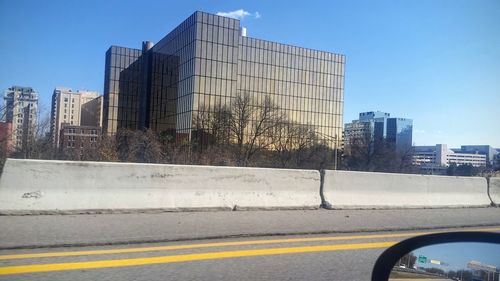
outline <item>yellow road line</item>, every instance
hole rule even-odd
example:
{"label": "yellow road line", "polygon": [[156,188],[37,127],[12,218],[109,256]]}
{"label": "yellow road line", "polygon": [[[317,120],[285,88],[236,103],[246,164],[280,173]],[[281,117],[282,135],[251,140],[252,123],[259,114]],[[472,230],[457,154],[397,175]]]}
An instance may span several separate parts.
{"label": "yellow road line", "polygon": [[[367,239],[369,239],[408,237],[429,234],[438,232],[414,232],[410,233],[381,234],[367,235],[342,236],[326,237],[300,238],[280,239],[262,240],[240,241],[225,242],[205,243],[181,245],[158,246],[152,247],[127,248],[99,250],[78,251],[66,252],[57,252],[35,253],[22,254],[0,255],[0,260],[25,259],[36,258],[59,257],[95,255],[116,254],[133,253],[146,252],[191,249],[220,247],[275,244],[310,242],[333,241]],[[500,227],[496,228],[491,228],[469,229],[471,231],[500,231]]]}
{"label": "yellow road line", "polygon": [[177,255],[153,257],[126,259],[107,260],[48,264],[24,265],[0,267],[0,275],[4,275],[28,273],[58,271],[119,267],[135,266],[155,264],[176,263],[181,262],[207,260],[257,256],[262,256],[286,254],[306,253],[330,251],[351,250],[363,249],[382,248],[390,247],[399,241],[391,241],[389,242],[381,242],[365,243],[310,246],[279,248],[256,249],[219,252],[214,252],[190,254]]}

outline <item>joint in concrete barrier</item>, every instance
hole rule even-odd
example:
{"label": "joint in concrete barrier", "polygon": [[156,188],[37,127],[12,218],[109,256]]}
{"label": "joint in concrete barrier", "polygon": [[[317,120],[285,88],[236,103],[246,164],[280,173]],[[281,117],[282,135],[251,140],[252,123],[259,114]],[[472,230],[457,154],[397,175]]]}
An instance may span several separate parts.
{"label": "joint in concrete barrier", "polygon": [[489,198],[491,202],[491,206],[496,207],[500,207],[500,205],[495,204],[495,203],[490,193],[490,180],[491,176],[486,176],[485,178],[487,182],[487,192],[488,198]]}
{"label": "joint in concrete barrier", "polygon": [[326,200],[324,194],[324,187],[325,175],[325,171],[324,169],[320,169],[319,171],[320,175],[320,191],[319,189],[321,201],[321,206],[319,207],[326,209],[332,209],[332,205],[328,202]]}

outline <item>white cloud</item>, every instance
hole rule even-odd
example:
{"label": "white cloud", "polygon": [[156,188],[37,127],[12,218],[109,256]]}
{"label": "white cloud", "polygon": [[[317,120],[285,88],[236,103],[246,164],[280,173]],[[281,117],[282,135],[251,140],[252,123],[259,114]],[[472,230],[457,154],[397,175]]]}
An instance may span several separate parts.
{"label": "white cloud", "polygon": [[[238,19],[242,19],[247,16],[251,15],[250,13],[242,9],[237,10],[228,12],[217,12],[216,15],[221,16],[233,18]],[[259,15],[260,17],[260,14]]]}
{"label": "white cloud", "polygon": [[233,18],[241,20],[246,17],[248,16],[252,16],[256,19],[257,19],[261,18],[261,14],[257,11],[254,13],[253,14],[249,12],[242,9],[238,9],[238,10],[227,12],[217,12],[216,15],[221,16]]}

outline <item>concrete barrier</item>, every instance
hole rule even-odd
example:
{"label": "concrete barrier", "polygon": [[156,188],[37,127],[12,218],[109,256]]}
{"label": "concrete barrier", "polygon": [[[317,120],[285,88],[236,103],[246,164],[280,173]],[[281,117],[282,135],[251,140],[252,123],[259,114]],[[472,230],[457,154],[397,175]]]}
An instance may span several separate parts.
{"label": "concrete barrier", "polygon": [[489,190],[488,188],[490,198],[494,205],[495,204],[496,206],[500,206],[500,178],[496,177],[491,177],[489,180]]}
{"label": "concrete barrier", "polygon": [[8,159],[0,179],[0,213],[44,213],[72,211],[79,212],[121,210],[190,210],[250,208],[266,209],[268,208],[299,209],[319,208],[321,201],[319,193],[320,183],[319,171],[252,168],[150,164],[30,160]]}
{"label": "concrete barrier", "polygon": [[348,208],[424,208],[490,206],[491,202],[487,194],[487,183],[485,178],[475,177],[457,177],[399,174],[340,171],[325,171],[323,192],[326,207],[343,209]]}

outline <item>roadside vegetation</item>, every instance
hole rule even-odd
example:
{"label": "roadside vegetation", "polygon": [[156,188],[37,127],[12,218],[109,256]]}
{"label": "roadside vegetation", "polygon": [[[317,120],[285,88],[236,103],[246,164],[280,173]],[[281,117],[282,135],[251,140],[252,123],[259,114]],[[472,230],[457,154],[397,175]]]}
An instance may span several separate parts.
{"label": "roadside vegetation", "polygon": [[[194,116],[192,121],[194,129],[190,132],[191,138],[181,136],[176,138],[171,134],[165,133],[159,134],[151,130],[138,130],[120,129],[115,136],[100,136],[94,149],[87,147],[80,149],[54,148],[49,132],[50,120],[48,116],[39,117],[33,136],[29,138],[25,147],[14,151],[5,151],[6,143],[10,136],[0,136],[0,170],[7,158],[76,160],[77,161],[109,161],[149,163],[259,167],[315,169],[335,169],[359,171],[403,173],[418,173],[418,168],[412,165],[412,151],[397,152],[391,144],[382,140],[375,143],[359,138],[346,143],[340,137],[337,141],[334,136],[326,136],[317,132],[313,126],[294,123],[268,96],[257,102],[245,93],[235,97],[230,107],[210,108],[201,104],[198,108],[198,114]],[[447,172],[451,175],[479,175],[482,171],[476,168],[457,166],[450,166]]]}

